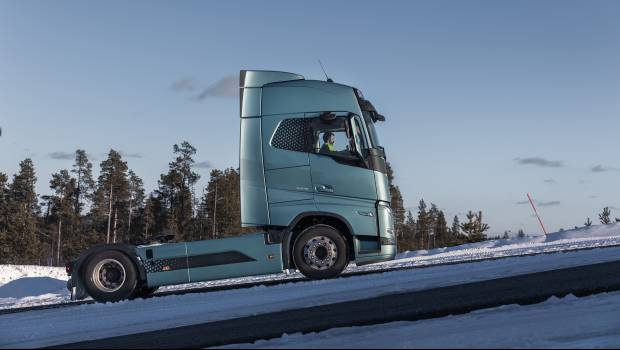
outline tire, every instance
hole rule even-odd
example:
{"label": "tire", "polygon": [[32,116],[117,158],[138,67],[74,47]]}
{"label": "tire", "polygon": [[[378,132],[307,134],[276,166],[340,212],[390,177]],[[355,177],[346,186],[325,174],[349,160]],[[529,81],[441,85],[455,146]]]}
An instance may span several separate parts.
{"label": "tire", "polygon": [[302,231],[295,241],[292,254],[295,265],[303,275],[311,279],[324,279],[336,277],[343,271],[349,262],[347,242],[340,232],[333,227],[327,225],[321,224],[309,227]]}
{"label": "tire", "polygon": [[88,259],[82,274],[85,287],[88,294],[94,299],[99,302],[113,302],[128,299],[132,296],[136,289],[137,283],[137,271],[135,266],[129,257],[120,251],[110,250],[97,253]]}

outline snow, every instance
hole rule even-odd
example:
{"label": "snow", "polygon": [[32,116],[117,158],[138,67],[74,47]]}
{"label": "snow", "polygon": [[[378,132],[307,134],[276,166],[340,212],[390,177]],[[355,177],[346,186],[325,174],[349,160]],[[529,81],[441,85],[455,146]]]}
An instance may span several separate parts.
{"label": "snow", "polygon": [[31,265],[0,265],[0,286],[10,282],[21,278],[34,277],[50,277],[55,279],[67,281],[68,277],[64,267],[54,267]]}
{"label": "snow", "polygon": [[368,298],[381,295],[439,287],[530,273],[618,260],[620,247],[523,257],[517,257],[473,263],[429,267],[424,269],[405,270],[339,279],[302,282],[199,294],[190,294],[104,304],[82,305],[70,308],[38,310],[13,314],[0,315],[0,347],[38,347],[122,335],[247,316],[271,312]]}
{"label": "snow", "polygon": [[60,303],[70,301],[69,295],[65,285],[68,277],[64,268],[32,265],[0,265],[0,309],[52,304]]}
{"label": "snow", "polygon": [[26,277],[28,278],[23,278],[12,281],[0,287],[0,298],[21,298],[44,295],[54,293],[59,294],[66,290],[66,281],[55,279],[48,277]]}
{"label": "snow", "polygon": [[277,339],[257,341],[253,344],[240,344],[230,345],[222,348],[618,348],[620,344],[620,291],[581,298],[577,298],[571,295],[561,299],[553,297],[541,304],[524,306],[510,305],[472,312],[467,314],[413,322],[395,322],[372,326],[337,328],[318,333],[285,335]]}

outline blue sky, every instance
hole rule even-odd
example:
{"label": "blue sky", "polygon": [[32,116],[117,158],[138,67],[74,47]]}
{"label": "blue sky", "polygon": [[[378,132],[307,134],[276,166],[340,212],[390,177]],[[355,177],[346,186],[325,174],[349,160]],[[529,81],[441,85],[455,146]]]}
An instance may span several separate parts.
{"label": "blue sky", "polygon": [[415,207],[420,198],[438,204],[449,216],[462,215],[469,209],[483,210],[493,233],[522,228],[531,233],[540,231],[528,205],[520,204],[531,191],[549,230],[580,225],[607,205],[620,218],[620,160],[616,150],[620,149],[620,2],[616,1],[268,1],[264,2],[156,1],[61,1],[48,2],[0,1],[0,170],[13,175],[21,159],[32,157],[39,175],[38,192],[47,193],[51,173],[73,164],[63,156],[81,147],[94,157],[95,171],[109,148],[122,150],[130,167],[145,180],[146,188],[151,191],[172,157],[172,144],[187,140],[197,147],[202,177],[207,179],[210,167],[238,166],[238,102],[227,87],[241,69],[266,69],[290,71],[315,79],[323,78],[317,59],[321,59],[333,80],[360,88],[388,120],[379,130],[408,207]]}

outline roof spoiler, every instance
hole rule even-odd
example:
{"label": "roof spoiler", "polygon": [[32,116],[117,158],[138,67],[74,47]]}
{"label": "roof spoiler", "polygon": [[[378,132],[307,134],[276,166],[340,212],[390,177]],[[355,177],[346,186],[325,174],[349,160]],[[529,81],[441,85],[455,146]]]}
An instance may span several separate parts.
{"label": "roof spoiler", "polygon": [[305,78],[301,75],[292,73],[275,71],[249,70],[240,70],[240,77],[239,88],[258,88],[262,87],[267,84],[271,83],[295,80],[304,80]]}

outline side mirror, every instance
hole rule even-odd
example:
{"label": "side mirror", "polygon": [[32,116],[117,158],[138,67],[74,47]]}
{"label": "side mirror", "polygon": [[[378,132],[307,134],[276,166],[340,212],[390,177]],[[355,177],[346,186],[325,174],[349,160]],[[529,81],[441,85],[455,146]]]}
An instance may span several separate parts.
{"label": "side mirror", "polygon": [[375,120],[383,122],[386,120],[384,116],[380,114],[376,113],[375,112],[374,118]]}
{"label": "side mirror", "polygon": [[370,112],[371,114],[376,113],[376,109],[375,108],[370,101],[363,99],[365,100],[360,100],[360,106],[362,110]]}

